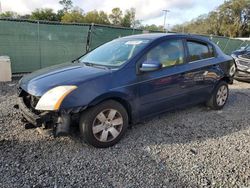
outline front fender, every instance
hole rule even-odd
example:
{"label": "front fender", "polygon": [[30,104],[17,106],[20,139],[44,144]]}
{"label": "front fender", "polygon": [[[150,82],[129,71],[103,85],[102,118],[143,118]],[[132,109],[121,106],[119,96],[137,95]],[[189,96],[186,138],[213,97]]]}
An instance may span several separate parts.
{"label": "front fender", "polygon": [[119,92],[112,91],[101,95],[97,97],[88,104],[88,106],[93,106],[105,100],[112,99],[119,99],[125,101],[131,105],[130,99],[131,100],[127,94]]}
{"label": "front fender", "polygon": [[67,96],[65,98],[62,103],[60,107],[60,110],[64,109],[65,110],[75,108],[80,108],[86,106],[88,106],[90,102],[97,98],[100,94],[107,93],[110,89],[110,84],[106,84],[111,82],[111,76],[105,76],[98,78],[99,79],[90,80],[87,82],[82,83],[81,85],[75,84],[78,85],[78,88],[72,92]]}

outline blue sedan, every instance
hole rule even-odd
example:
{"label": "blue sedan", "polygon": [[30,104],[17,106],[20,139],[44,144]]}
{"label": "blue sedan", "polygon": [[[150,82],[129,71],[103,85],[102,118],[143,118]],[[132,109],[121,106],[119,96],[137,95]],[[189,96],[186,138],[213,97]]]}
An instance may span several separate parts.
{"label": "blue sedan", "polygon": [[54,136],[67,135],[74,120],[78,123],[82,137],[87,143],[96,147],[109,147],[117,143],[122,137],[127,129],[128,125],[136,123],[170,110],[196,104],[203,103],[215,110],[221,109],[226,103],[229,93],[228,84],[232,84],[233,74],[230,70],[234,63],[232,57],[226,55],[210,40],[200,36],[181,34],[142,34],[117,39],[102,45],[72,62],[42,69],[23,77],[19,83],[19,91],[18,106],[23,115],[26,128],[42,127],[44,129],[52,129]]}

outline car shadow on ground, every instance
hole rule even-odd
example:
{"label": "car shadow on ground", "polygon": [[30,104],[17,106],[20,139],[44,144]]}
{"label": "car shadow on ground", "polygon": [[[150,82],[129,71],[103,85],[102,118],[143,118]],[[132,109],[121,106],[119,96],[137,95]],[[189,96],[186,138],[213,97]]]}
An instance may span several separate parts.
{"label": "car shadow on ground", "polygon": [[[129,145],[134,145],[134,147],[144,145],[168,144],[181,143],[187,143],[198,140],[199,141],[204,141],[207,139],[216,139],[235,132],[249,128],[250,124],[248,123],[250,110],[248,104],[250,100],[250,88],[248,89],[231,89],[227,103],[222,110],[213,110],[202,104],[196,106],[192,106],[175,111],[168,112],[160,115],[150,120],[134,125],[129,129],[119,145],[126,145],[126,142],[130,142]],[[78,125],[72,126],[71,138],[77,142],[79,142],[79,130]],[[245,92],[249,90],[249,93]]]}

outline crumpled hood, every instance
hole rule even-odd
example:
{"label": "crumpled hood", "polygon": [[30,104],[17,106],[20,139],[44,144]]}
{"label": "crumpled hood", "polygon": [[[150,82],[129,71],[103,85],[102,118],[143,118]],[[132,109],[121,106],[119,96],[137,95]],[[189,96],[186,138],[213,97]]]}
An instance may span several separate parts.
{"label": "crumpled hood", "polygon": [[25,76],[19,81],[19,87],[20,87],[27,92],[32,95],[37,96],[41,96],[47,91],[57,86],[64,85],[74,85],[78,86],[82,83],[86,81],[95,77],[110,73],[112,71],[108,70],[94,67],[85,66],[84,64],[78,63],[64,63],[66,64],[62,64],[42,69],[39,70]]}

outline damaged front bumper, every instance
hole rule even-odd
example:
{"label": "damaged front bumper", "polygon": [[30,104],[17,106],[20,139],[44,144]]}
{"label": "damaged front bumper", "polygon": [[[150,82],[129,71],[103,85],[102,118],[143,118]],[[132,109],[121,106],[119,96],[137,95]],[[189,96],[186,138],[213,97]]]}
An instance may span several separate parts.
{"label": "damaged front bumper", "polygon": [[50,132],[52,132],[54,136],[60,136],[67,135],[69,132],[71,121],[71,115],[64,112],[53,112],[47,111],[38,113],[34,113],[31,108],[27,107],[27,105],[26,105],[23,97],[18,97],[17,105],[14,106],[19,109],[23,117],[23,122],[25,122],[25,127],[26,129],[35,128],[40,128],[40,132],[42,130],[53,130]]}
{"label": "damaged front bumper", "polygon": [[18,97],[17,105],[14,107],[19,108],[23,116],[23,118],[36,127],[41,127],[43,124],[44,123],[48,122],[52,120],[52,116],[49,112],[45,112],[40,114],[36,114],[29,109],[24,102],[23,97]]}

